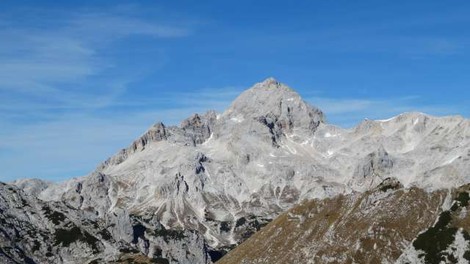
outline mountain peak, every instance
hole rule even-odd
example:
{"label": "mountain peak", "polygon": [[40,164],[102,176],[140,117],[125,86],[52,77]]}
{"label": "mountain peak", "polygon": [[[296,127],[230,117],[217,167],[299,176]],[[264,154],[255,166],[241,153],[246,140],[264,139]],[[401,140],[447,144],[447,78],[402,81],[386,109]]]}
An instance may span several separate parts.
{"label": "mountain peak", "polygon": [[261,82],[257,83],[248,90],[252,90],[252,92],[258,91],[271,92],[278,92],[281,90],[295,94],[298,96],[298,94],[293,90],[291,88],[272,77],[269,77]]}
{"label": "mountain peak", "polygon": [[299,94],[289,87],[273,78],[268,78],[265,80],[256,84],[238,96],[224,113],[225,118],[233,120],[257,120],[263,117],[269,116],[282,123],[286,123],[288,127],[306,128],[310,130],[314,129],[318,124],[324,120],[323,113],[318,109],[303,101]]}
{"label": "mountain peak", "polygon": [[257,84],[260,86],[267,86],[269,87],[274,86],[278,87],[282,85],[281,83],[274,78],[273,77],[269,77],[263,81]]}

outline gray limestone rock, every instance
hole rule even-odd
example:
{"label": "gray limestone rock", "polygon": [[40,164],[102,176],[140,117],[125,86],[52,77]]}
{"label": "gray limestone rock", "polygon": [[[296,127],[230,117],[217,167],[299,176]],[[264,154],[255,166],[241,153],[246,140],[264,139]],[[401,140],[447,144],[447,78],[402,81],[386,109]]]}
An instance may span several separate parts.
{"label": "gray limestone rock", "polygon": [[[225,112],[218,114],[212,111],[202,115],[196,114],[183,121],[179,126],[168,126],[158,123],[124,149],[103,163],[90,175],[58,184],[44,184],[39,181],[15,182],[23,190],[13,187],[22,194],[16,196],[11,193],[0,200],[0,213],[9,226],[9,230],[3,233],[0,260],[24,261],[24,256],[43,262],[52,261],[59,263],[68,261],[95,260],[104,262],[137,255],[157,259],[161,258],[173,263],[209,263],[244,240],[262,226],[281,213],[304,200],[329,198],[354,192],[363,192],[393,185],[388,178],[398,182],[406,188],[415,186],[433,190],[458,186],[470,181],[470,124],[469,120],[459,117],[436,118],[419,113],[407,113],[388,120],[366,120],[353,129],[344,129],[326,124],[324,114],[318,109],[303,101],[295,91],[273,79],[267,79],[242,93]],[[34,243],[26,236],[17,243],[21,250],[14,250],[11,237],[18,237],[13,229],[44,231],[39,251],[33,252]],[[60,243],[47,252],[47,244],[55,244],[52,240],[59,229],[75,233],[77,250],[68,250]],[[55,223],[40,210],[45,205],[60,223]],[[14,208],[22,205],[23,198],[26,208],[22,211]]]}

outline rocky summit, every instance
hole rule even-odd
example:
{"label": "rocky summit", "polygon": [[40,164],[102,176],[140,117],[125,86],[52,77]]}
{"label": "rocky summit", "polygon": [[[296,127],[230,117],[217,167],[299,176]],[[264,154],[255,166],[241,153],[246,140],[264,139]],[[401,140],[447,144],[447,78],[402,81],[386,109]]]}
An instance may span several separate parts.
{"label": "rocky summit", "polygon": [[0,263],[212,263],[219,260],[223,263],[410,263],[463,263],[470,258],[467,209],[470,178],[470,121],[459,116],[435,117],[420,113],[405,113],[387,120],[366,120],[350,130],[327,124],[324,112],[307,103],[292,89],[270,77],[245,91],[222,114],[211,111],[189,117],[178,126],[154,125],[127,147],[105,161],[87,176],[57,184],[34,179],[0,184]]}

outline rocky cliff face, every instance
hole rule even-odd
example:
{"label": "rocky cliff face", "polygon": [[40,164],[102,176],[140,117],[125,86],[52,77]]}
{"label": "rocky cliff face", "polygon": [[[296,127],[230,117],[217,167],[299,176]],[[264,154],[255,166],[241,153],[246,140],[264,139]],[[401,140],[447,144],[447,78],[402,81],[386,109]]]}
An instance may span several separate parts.
{"label": "rocky cliff face", "polygon": [[209,262],[205,243],[203,237],[196,233],[186,230],[167,230],[155,219],[142,219],[123,210],[117,210],[99,215],[90,212],[88,207],[80,210],[62,202],[44,202],[31,196],[14,186],[0,183],[0,263],[101,263],[118,262],[138,258],[159,263],[168,263],[176,260],[180,263],[205,263]]}
{"label": "rocky cliff face", "polygon": [[[212,111],[202,115],[196,114],[183,121],[179,126],[167,126],[158,122],[129,146],[107,160],[88,176],[70,180],[60,184],[51,184],[36,180],[19,181],[14,184],[35,203],[47,204],[53,208],[60,205],[63,214],[77,223],[88,221],[114,223],[108,230],[115,242],[105,242],[91,230],[87,232],[110,249],[104,254],[92,252],[87,258],[94,259],[118,260],[123,257],[117,246],[123,244],[132,249],[129,254],[174,263],[209,263],[218,259],[227,251],[239,244],[284,211],[305,200],[318,199],[331,199],[340,195],[358,195],[376,189],[384,180],[395,182],[407,189],[415,187],[429,191],[451,188],[470,182],[469,168],[470,154],[470,121],[460,117],[437,118],[418,113],[407,113],[388,120],[376,121],[366,120],[353,129],[346,130],[325,123],[324,113],[303,101],[295,91],[273,79],[268,79],[243,92],[225,112],[218,114]],[[3,216],[14,224],[17,218],[16,212]],[[53,236],[56,230],[52,228],[47,235]],[[24,253],[37,261],[34,254]],[[71,253],[68,257],[73,259],[77,253]],[[44,228],[38,224],[31,228]],[[66,260],[58,258],[59,263]]]}

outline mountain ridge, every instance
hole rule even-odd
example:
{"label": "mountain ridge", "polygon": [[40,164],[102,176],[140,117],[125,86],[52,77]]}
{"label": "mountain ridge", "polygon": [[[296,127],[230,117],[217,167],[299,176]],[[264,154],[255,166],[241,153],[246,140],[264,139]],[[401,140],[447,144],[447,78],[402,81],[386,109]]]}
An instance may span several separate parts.
{"label": "mountain ridge", "polygon": [[[270,77],[244,92],[221,114],[211,111],[201,115],[195,114],[182,121],[179,126],[166,126],[159,121],[131,144],[104,162],[90,175],[70,180],[60,184],[46,184],[40,181],[18,181],[14,183],[28,195],[38,197],[43,203],[62,203],[74,210],[83,211],[83,218],[95,221],[108,218],[127,224],[119,232],[112,227],[106,227],[111,234],[127,232],[125,246],[151,258],[156,257],[184,263],[199,262],[210,263],[241,242],[286,210],[305,200],[329,198],[372,190],[387,180],[395,181],[405,188],[422,188],[430,191],[457,187],[470,181],[467,171],[470,158],[470,121],[460,117],[439,118],[417,113],[406,113],[387,120],[365,120],[352,129],[344,129],[326,123],[323,112],[307,103],[292,89]],[[179,249],[185,241],[201,253],[185,256]],[[158,236],[164,233],[179,243],[174,247],[168,246]],[[195,231],[195,235],[180,232],[185,230]],[[113,256],[107,253],[106,258],[117,258]]]}

